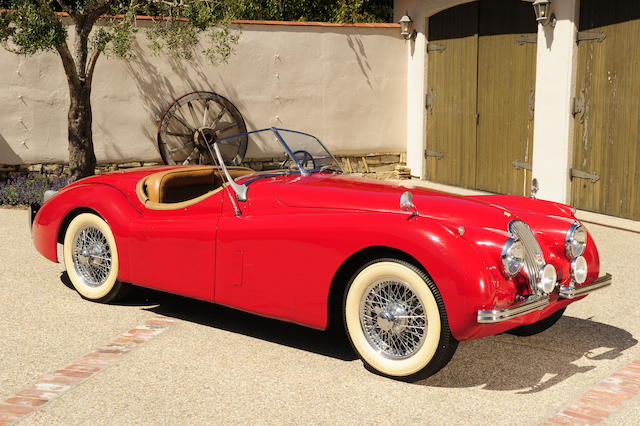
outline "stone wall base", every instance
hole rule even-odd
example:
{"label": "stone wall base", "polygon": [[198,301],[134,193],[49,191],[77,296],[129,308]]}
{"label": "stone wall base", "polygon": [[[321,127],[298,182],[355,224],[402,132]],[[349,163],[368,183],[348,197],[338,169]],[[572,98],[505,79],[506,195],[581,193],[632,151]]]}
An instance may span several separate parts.
{"label": "stone wall base", "polygon": [[[358,176],[363,176],[378,179],[410,179],[410,170],[406,166],[406,153],[385,153],[351,154],[336,155],[346,173]],[[35,173],[42,173],[56,175],[69,174],[68,164],[26,164],[24,165],[0,165],[0,183],[8,179]],[[96,167],[96,175],[117,170],[140,167],[163,165],[156,162],[128,162],[124,163],[100,164]],[[262,170],[267,164],[271,165],[274,161],[268,160],[249,163],[246,165],[256,170]]]}

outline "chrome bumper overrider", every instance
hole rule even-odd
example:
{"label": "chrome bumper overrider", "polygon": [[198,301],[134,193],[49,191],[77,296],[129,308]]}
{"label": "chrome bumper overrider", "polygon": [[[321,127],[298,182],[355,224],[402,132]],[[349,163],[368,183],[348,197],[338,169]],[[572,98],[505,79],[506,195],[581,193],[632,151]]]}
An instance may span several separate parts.
{"label": "chrome bumper overrider", "polygon": [[[542,309],[548,305],[550,300],[547,295],[531,295],[522,301],[507,308],[491,310],[479,310],[477,314],[477,319],[478,323],[496,323],[504,321]],[[593,282],[579,287],[567,286],[560,287],[559,292],[560,299],[570,299],[586,295],[607,286],[611,284],[612,278],[611,274],[606,274]]]}
{"label": "chrome bumper overrider", "polygon": [[611,285],[612,281],[612,276],[608,273],[589,284],[583,285],[578,287],[570,286],[561,286],[559,290],[559,294],[561,298],[570,299],[583,296],[607,286]]}

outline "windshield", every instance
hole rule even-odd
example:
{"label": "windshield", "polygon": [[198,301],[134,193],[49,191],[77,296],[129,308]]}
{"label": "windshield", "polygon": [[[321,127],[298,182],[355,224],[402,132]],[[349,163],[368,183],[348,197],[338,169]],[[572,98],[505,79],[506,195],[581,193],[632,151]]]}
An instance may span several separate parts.
{"label": "windshield", "polygon": [[[225,137],[215,140],[214,143],[219,149],[226,166],[245,166],[257,171],[289,171],[298,172],[304,175],[322,171],[344,172],[336,159],[316,137],[302,132],[277,128],[269,128]],[[212,145],[209,142],[208,146],[212,158],[216,158]],[[239,155],[239,146],[247,147],[243,156]]]}

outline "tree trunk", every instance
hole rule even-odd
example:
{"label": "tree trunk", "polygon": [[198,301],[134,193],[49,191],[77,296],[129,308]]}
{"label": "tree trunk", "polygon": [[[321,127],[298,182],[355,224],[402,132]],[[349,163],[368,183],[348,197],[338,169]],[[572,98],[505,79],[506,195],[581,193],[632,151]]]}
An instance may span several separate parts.
{"label": "tree trunk", "polygon": [[92,133],[92,112],[90,96],[91,94],[91,88],[80,83],[79,87],[70,87],[70,104],[68,116],[69,167],[70,167],[71,180],[75,180],[95,174],[96,159],[93,144]]}

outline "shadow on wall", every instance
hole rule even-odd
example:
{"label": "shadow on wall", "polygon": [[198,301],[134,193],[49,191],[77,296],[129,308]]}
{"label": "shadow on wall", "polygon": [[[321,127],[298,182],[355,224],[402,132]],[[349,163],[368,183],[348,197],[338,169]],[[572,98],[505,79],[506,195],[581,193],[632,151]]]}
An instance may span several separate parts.
{"label": "shadow on wall", "polygon": [[15,165],[23,163],[22,159],[15,153],[4,137],[0,133],[0,164],[11,165]]}
{"label": "shadow on wall", "polygon": [[[215,87],[210,81],[204,69],[212,67],[196,54],[192,60],[179,60],[165,56],[155,56],[151,54],[137,43],[134,47],[136,59],[126,64],[127,70],[135,81],[138,94],[148,115],[149,122],[154,124],[155,131],[166,111],[176,99],[190,92],[199,91],[208,91],[217,93],[229,99],[242,113],[248,128],[252,127],[243,112],[245,107],[240,101],[233,85],[222,83],[220,87]],[[150,58],[161,58],[164,62],[169,64],[176,76],[170,78],[159,69]],[[147,140],[151,142],[157,151],[157,132],[151,132],[148,123],[141,123],[141,129]]]}
{"label": "shadow on wall", "polygon": [[354,53],[356,60],[361,71],[364,76],[369,87],[373,91],[374,89],[371,80],[372,69],[368,61],[367,55],[365,50],[364,45],[359,37],[350,35],[347,35],[347,42],[350,48]]}

